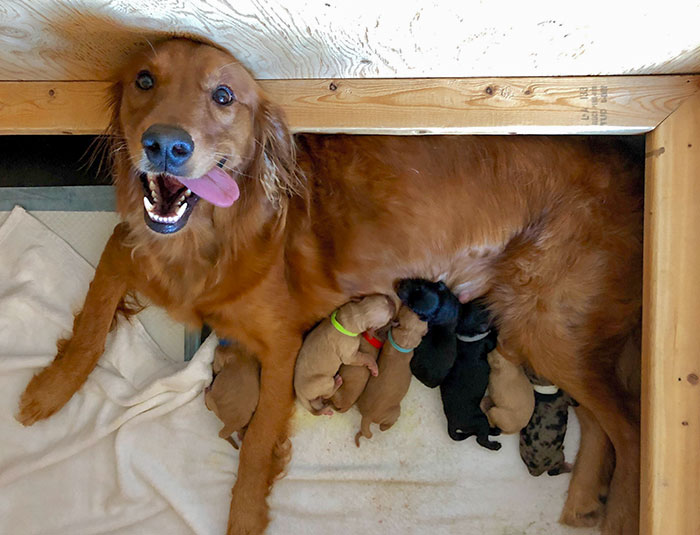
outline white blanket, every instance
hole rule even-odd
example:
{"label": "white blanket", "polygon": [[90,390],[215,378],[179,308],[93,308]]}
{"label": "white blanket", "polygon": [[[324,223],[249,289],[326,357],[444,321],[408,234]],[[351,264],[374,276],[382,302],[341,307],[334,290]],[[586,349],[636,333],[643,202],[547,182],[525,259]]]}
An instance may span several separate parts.
{"label": "white blanket", "polygon": [[[237,452],[217,435],[221,423],[204,406],[201,391],[210,380],[215,338],[210,338],[187,365],[171,362],[145,332],[139,322],[122,322],[109,337],[106,352],[80,392],[58,414],[27,429],[13,419],[21,392],[33,374],[52,360],[56,339],[70,331],[73,314],[81,304],[94,270],[67,244],[19,207],[0,228],[0,535],[163,534],[221,535],[225,530],[230,490],[235,478]],[[299,409],[294,420],[293,459],[286,478],[278,482],[270,498],[272,522],[268,532],[274,535],[318,534],[455,534],[459,533],[522,534],[594,533],[589,530],[570,530],[556,524],[569,476],[531,478],[517,455],[517,437],[503,437],[501,452],[484,451],[471,439],[457,444],[447,438],[438,390],[429,390],[415,381],[402,407],[403,415],[393,428],[356,448],[352,440],[360,422],[355,410],[329,418],[312,416]],[[570,425],[567,455],[572,461],[578,428]]]}

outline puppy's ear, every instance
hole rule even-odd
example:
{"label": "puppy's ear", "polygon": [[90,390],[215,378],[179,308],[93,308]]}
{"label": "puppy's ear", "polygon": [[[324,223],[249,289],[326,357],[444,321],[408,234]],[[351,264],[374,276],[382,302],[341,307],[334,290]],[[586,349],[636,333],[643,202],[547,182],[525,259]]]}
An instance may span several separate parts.
{"label": "puppy's ear", "polygon": [[294,194],[303,194],[305,187],[304,181],[296,162],[296,151],[293,137],[289,131],[284,113],[280,107],[270,102],[263,97],[255,115],[255,124],[254,131],[256,145],[251,170],[251,175],[261,182],[267,197],[274,206],[278,207]]}

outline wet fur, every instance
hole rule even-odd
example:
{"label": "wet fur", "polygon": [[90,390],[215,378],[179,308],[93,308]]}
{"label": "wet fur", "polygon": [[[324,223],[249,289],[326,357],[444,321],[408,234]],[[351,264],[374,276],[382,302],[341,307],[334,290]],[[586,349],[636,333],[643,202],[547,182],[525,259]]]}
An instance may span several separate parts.
{"label": "wet fur", "polygon": [[[267,494],[289,458],[288,424],[294,406],[293,366],[305,332],[353,296],[392,292],[397,279],[416,277],[444,281],[464,302],[484,294],[498,326],[505,356],[517,363],[525,362],[576,398],[588,417],[561,521],[579,525],[596,521],[601,510],[598,495],[613,443],[617,455],[603,525],[604,534],[637,534],[639,506],[639,443],[638,400],[630,397],[616,374],[618,360],[641,316],[642,169],[624,156],[623,149],[598,138],[499,136],[425,137],[302,135],[294,142],[282,114],[232,56],[212,46],[181,39],[167,41],[133,56],[115,87],[114,170],[118,209],[122,217],[105,249],[70,338],[52,364],[33,378],[21,398],[17,419],[27,426],[58,411],[81,386],[99,359],[118,304],[127,292],[140,292],[180,321],[196,326],[208,322],[220,336],[238,340],[261,362],[261,397],[243,442],[227,532],[231,535],[260,534],[268,524]],[[149,123],[177,122],[197,140],[194,158],[202,168],[215,163],[218,149],[233,155],[230,174],[238,181],[242,197],[230,208],[217,208],[201,200],[184,229],[171,236],[156,235],[143,224],[142,189],[132,167],[139,157],[139,138]],[[136,73],[146,65],[170,85],[156,87],[146,100],[136,101],[132,90]],[[233,109],[212,111],[210,91],[221,79],[231,86],[239,98]]]}

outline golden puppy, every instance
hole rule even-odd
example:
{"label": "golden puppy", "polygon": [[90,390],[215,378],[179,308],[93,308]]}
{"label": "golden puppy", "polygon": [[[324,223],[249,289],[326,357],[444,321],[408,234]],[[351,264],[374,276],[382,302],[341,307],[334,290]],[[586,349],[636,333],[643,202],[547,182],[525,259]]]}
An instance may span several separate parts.
{"label": "golden puppy", "polygon": [[[338,373],[342,381],[341,385],[336,392],[331,398],[331,402],[338,412],[345,412],[351,408],[355,403],[364,390],[370,376],[370,372],[369,368],[362,366],[352,366],[343,364]],[[386,338],[386,333],[368,332],[363,332],[361,336],[359,351],[372,356],[375,362]]]}
{"label": "golden puppy", "polygon": [[213,411],[224,424],[223,428],[219,431],[219,436],[227,440],[238,450],[238,446],[230,436],[237,431],[241,441],[258,403],[260,384],[260,366],[256,358],[247,351],[239,344],[233,342],[228,345],[220,344],[216,349],[213,370],[215,375],[212,385],[205,390],[205,404],[209,410]]}
{"label": "golden puppy", "polygon": [[534,409],[534,395],[533,388],[522,367],[515,364],[503,356],[498,347],[488,354],[487,358],[490,368],[488,388],[488,394],[482,402],[481,408],[486,415],[491,426],[497,427],[505,434],[515,434],[528,425]]}
{"label": "golden puppy", "polygon": [[342,384],[342,379],[337,375],[341,364],[367,367],[373,376],[377,374],[377,363],[372,355],[360,351],[361,333],[369,329],[375,329],[389,322],[395,310],[393,302],[387,296],[378,294],[365,297],[357,302],[351,301],[337,309],[330,317],[325,319],[308,334],[298,355],[295,368],[294,385],[297,396],[304,407],[314,414],[333,414],[328,402]]}
{"label": "golden puppy", "polygon": [[358,400],[357,405],[362,415],[361,430],[356,434],[355,441],[359,448],[360,435],[370,439],[372,435],[370,429],[371,423],[379,423],[381,431],[386,431],[395,423],[400,414],[400,404],[409,388],[412,375],[410,367],[410,362],[413,355],[413,349],[419,345],[423,337],[428,332],[428,324],[420,319],[412,310],[405,306],[400,308],[398,316],[398,325],[389,330],[389,339],[383,346],[378,361],[379,372],[377,376],[370,378],[364,391]]}

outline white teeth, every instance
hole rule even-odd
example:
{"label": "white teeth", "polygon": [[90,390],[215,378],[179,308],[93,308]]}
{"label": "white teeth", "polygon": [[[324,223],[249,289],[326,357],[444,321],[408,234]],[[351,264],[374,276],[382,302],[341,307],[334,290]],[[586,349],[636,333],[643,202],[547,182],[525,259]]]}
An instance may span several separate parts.
{"label": "white teeth", "polygon": [[178,200],[179,203],[182,203],[186,199],[185,195],[182,195]]}
{"label": "white teeth", "polygon": [[191,194],[192,193],[190,189],[187,189],[185,193],[185,196],[189,197]]}
{"label": "white teeth", "polygon": [[148,212],[150,212],[154,209],[154,205],[152,204],[148,198],[149,197],[144,196],[143,200],[144,206]]}
{"label": "white teeth", "polygon": [[157,189],[155,184],[153,180],[149,181],[149,187],[151,191],[156,191]]}
{"label": "white teeth", "polygon": [[146,206],[149,217],[154,221],[162,223],[175,223],[182,217],[185,212],[187,208],[187,202],[180,206],[176,214],[172,216],[167,217],[158,215],[151,212],[151,211],[146,204],[147,201],[150,206],[150,202],[144,197],[144,205]]}

